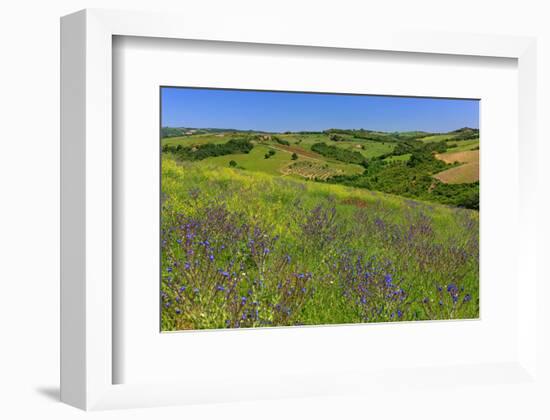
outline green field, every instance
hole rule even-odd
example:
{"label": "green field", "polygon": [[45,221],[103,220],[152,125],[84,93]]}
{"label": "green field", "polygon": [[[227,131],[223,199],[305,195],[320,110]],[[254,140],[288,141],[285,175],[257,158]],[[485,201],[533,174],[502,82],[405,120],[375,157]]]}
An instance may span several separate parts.
{"label": "green field", "polygon": [[473,150],[479,148],[479,139],[472,139],[474,140],[452,141],[448,142],[449,146],[448,152],[452,152],[464,151]]}
{"label": "green field", "polygon": [[[273,175],[282,175],[286,173],[285,168],[293,162],[291,159],[292,153],[286,151],[276,144],[267,145],[261,144],[255,147],[249,154],[234,154],[209,158],[204,160],[204,164],[216,166],[228,167],[231,160],[235,161],[239,168],[248,170],[261,172]],[[361,173],[362,169],[357,165],[346,165],[338,162],[322,160],[322,161],[334,170],[334,174],[354,174]],[[265,154],[270,150],[277,152],[269,159],[265,159]],[[301,160],[315,161],[319,160],[302,155]]]}
{"label": "green field", "polygon": [[325,141],[329,141],[328,135],[323,133],[309,134],[301,134],[296,133],[292,134],[284,134],[278,135],[280,138],[289,141],[291,144],[298,145],[306,149],[310,148],[312,144]]}
{"label": "green field", "polygon": [[436,134],[438,135],[429,136],[422,138],[421,141],[426,142],[436,142],[450,140],[452,140],[456,137],[452,134]]}
{"label": "green field", "polygon": [[344,148],[350,150],[354,150],[359,152],[368,159],[375,157],[380,156],[393,150],[395,146],[391,143],[377,142],[366,140],[361,141],[347,141],[337,142],[331,143],[336,146]]}
{"label": "green field", "polygon": [[384,159],[387,162],[406,162],[410,159],[411,155],[412,154],[408,153],[406,154],[395,156],[391,156]]}
{"label": "green field", "polygon": [[[386,133],[363,130],[333,130],[315,133],[261,133],[200,129],[198,134],[162,138],[161,219],[161,327],[163,331],[190,329],[233,328],[475,318],[479,317],[479,184],[472,168],[466,167],[479,161],[479,139],[475,130],[464,128],[451,133],[428,135],[424,132]],[[165,132],[186,133],[186,129],[172,129]]]}

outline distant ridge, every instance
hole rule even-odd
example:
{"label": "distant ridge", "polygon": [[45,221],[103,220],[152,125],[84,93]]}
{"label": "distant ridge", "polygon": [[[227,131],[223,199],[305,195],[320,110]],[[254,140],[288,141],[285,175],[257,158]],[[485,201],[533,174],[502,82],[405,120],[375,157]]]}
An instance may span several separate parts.
{"label": "distant ridge", "polygon": [[174,127],[166,126],[161,128],[161,138],[175,137],[198,134],[221,133],[249,133],[272,134],[347,134],[366,138],[373,137],[373,138],[382,136],[395,139],[414,138],[419,139],[425,137],[446,134],[454,134],[459,135],[456,139],[461,139],[474,138],[479,136],[479,128],[464,127],[448,132],[429,132],[420,130],[412,131],[385,131],[371,130],[362,128],[358,129],[353,129],[331,128],[320,131],[311,131],[303,130],[278,132],[248,129],[223,128],[201,127]]}
{"label": "distant ridge", "polygon": [[172,137],[176,137],[195,134],[200,134],[232,132],[233,133],[237,132],[252,133],[259,133],[274,134],[274,133],[265,131],[255,130],[242,130],[230,128],[207,128],[185,127],[170,127],[166,126],[161,128],[161,138]]}
{"label": "distant ridge", "polygon": [[460,128],[451,132],[451,133],[455,133],[472,132],[479,133],[479,129],[468,127],[463,127],[461,128]]}

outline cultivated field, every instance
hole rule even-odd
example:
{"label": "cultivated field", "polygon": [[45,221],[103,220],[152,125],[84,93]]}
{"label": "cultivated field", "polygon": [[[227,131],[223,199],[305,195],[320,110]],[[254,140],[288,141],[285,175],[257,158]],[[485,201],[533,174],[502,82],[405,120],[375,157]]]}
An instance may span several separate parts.
{"label": "cultivated field", "polygon": [[452,151],[435,155],[435,157],[447,163],[452,163],[456,162],[463,163],[474,163],[479,162],[479,150],[469,150],[467,151]]}
{"label": "cultivated field", "polygon": [[470,183],[479,181],[479,150],[466,150],[464,151],[455,151],[434,155],[439,159],[447,163],[453,163],[457,162],[461,165],[438,173],[433,176],[440,181],[446,183],[451,184]]}
{"label": "cultivated field", "polygon": [[341,175],[343,171],[330,166],[328,164],[315,161],[302,160],[298,162],[292,163],[284,167],[282,171],[284,175],[296,175],[300,177],[312,180],[325,180],[336,175]]}

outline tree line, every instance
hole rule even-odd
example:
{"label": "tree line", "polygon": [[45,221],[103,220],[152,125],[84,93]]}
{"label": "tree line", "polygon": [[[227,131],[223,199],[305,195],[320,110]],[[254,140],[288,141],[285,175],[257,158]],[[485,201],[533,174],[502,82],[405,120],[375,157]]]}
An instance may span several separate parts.
{"label": "tree line", "polygon": [[195,161],[205,159],[209,157],[221,156],[225,155],[241,153],[249,153],[253,148],[253,144],[247,139],[232,139],[225,143],[221,144],[216,144],[210,143],[192,147],[187,147],[180,145],[164,145],[162,151],[166,153],[173,153],[178,159],[183,160]]}

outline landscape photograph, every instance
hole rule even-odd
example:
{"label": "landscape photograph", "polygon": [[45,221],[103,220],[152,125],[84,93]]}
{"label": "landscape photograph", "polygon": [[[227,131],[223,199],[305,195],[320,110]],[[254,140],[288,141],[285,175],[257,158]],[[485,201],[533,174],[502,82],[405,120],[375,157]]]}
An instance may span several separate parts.
{"label": "landscape photograph", "polygon": [[160,305],[161,331],[311,326],[343,324],[479,319],[479,155],[480,151],[479,100],[328,93],[289,92],[179,87],[160,87]]}

